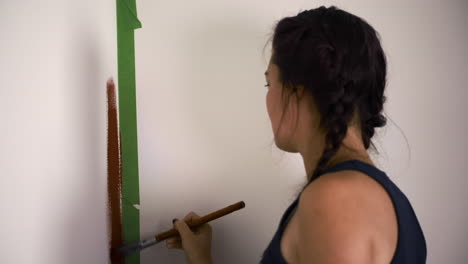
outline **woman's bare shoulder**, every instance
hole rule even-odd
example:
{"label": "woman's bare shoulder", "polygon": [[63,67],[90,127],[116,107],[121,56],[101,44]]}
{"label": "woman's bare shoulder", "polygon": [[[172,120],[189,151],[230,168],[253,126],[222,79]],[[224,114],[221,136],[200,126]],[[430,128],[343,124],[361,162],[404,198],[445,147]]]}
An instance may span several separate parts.
{"label": "woman's bare shoulder", "polygon": [[[301,251],[308,255],[312,249],[306,247],[320,247],[315,249],[318,252],[327,252],[339,258],[348,259],[354,259],[363,263],[381,263],[390,260],[396,247],[397,233],[397,226],[396,217],[391,199],[383,187],[377,182],[366,174],[352,170],[345,170],[337,172],[324,174],[310,184],[301,195],[298,206],[298,222],[302,233],[301,237],[308,243],[298,243],[304,247]],[[364,255],[372,259],[363,259]]]}

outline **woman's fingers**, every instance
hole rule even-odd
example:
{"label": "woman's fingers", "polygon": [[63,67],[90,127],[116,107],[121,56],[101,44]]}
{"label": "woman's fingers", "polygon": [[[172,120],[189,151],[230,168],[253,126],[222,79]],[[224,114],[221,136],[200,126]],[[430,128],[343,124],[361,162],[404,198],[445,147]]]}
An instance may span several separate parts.
{"label": "woman's fingers", "polygon": [[194,220],[200,218],[200,216],[194,212],[192,210],[191,212],[187,214],[184,218],[184,220],[188,221],[190,220]]}
{"label": "woman's fingers", "polygon": [[[189,223],[194,220],[200,218],[200,216],[194,212],[192,211],[185,216],[183,220],[174,219],[173,224],[174,222],[174,228],[179,232],[180,236],[173,237],[169,238],[166,240],[166,244],[168,248],[182,248],[182,236],[184,239],[188,239],[188,241],[193,241],[195,237],[194,235],[198,233],[199,232],[201,228],[206,228],[207,226],[206,224],[199,227],[192,231],[189,227],[187,223]],[[209,225],[208,228],[210,228]]]}
{"label": "woman's fingers", "polygon": [[[190,222],[199,218],[200,218],[200,216],[194,212],[192,211],[190,212],[184,217],[184,221],[187,222],[191,223]],[[194,234],[197,234],[199,230],[200,226],[199,227],[192,229]]]}
{"label": "woman's fingers", "polygon": [[177,220],[174,224],[174,228],[179,232],[179,236],[168,239],[167,244],[167,248],[173,248],[182,249],[184,252],[188,261],[187,263],[195,263],[196,261],[200,261],[200,259],[206,259],[210,258],[211,254],[211,241],[212,237],[211,226],[206,223],[191,230],[188,225],[188,223],[192,224],[194,220],[201,218],[196,213],[190,212],[181,220]]}
{"label": "woman's fingers", "polygon": [[176,248],[181,249],[182,247],[182,243],[180,242],[170,242],[172,243],[168,243],[167,246],[169,248]]}
{"label": "woman's fingers", "polygon": [[174,225],[174,227],[179,233],[181,238],[190,240],[188,241],[193,241],[194,239],[194,234],[187,224],[184,220],[177,220]]}
{"label": "woman's fingers", "polygon": [[167,248],[171,248],[182,249],[182,247],[181,243],[171,243],[167,245]]}
{"label": "woman's fingers", "polygon": [[166,246],[169,248],[181,248],[182,244],[181,246],[181,241],[180,237],[171,237],[166,240]]}
{"label": "woman's fingers", "polygon": [[169,238],[165,241],[168,243],[170,243],[181,242],[181,241],[180,237],[173,237]]}

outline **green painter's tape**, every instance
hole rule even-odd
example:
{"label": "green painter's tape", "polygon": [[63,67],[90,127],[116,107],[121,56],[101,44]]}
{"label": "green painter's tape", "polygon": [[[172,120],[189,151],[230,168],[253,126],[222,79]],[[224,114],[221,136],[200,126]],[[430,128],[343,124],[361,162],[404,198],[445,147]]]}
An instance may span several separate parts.
{"label": "green painter's tape", "polygon": [[[116,0],[117,18],[117,39],[118,61],[119,124],[121,137],[122,182],[122,221],[123,243],[130,243],[140,240],[140,230],[139,211],[133,205],[140,205],[139,192],[138,155],[137,125],[136,102],[135,61],[134,40],[134,29],[141,28],[141,24],[137,17],[136,4],[135,0]],[[138,253],[128,257],[125,261],[126,264],[140,264],[140,256]]]}

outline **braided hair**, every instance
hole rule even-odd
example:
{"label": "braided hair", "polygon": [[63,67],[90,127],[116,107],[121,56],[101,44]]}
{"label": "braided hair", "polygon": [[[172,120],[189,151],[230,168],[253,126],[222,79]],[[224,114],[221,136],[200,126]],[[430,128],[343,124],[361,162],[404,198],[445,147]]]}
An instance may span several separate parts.
{"label": "braided hair", "polygon": [[[310,179],[317,177],[325,172],[328,163],[338,150],[347,132],[348,127],[354,116],[358,116],[364,145],[367,151],[370,145],[375,149],[374,145],[371,140],[374,134],[374,129],[386,125],[386,118],[381,114],[385,102],[384,89],[386,85],[386,58],[379,41],[380,36],[365,20],[333,6],[327,8],[323,6],[318,8],[304,11],[295,16],[283,18],[277,24],[274,30],[272,45],[272,62],[279,67],[279,79],[285,88],[303,85],[306,91],[311,94],[315,104],[320,114],[319,128],[325,132],[325,148]],[[289,90],[289,95],[297,90],[291,89],[283,89],[283,98],[285,90]]]}

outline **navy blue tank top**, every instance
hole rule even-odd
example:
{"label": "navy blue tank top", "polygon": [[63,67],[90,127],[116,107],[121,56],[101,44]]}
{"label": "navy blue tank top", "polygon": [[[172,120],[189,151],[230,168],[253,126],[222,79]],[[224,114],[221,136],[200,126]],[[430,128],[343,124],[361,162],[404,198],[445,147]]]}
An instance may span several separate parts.
{"label": "navy blue tank top", "polygon": [[[426,243],[424,235],[414,211],[409,201],[402,191],[392,182],[384,172],[369,164],[358,160],[349,160],[336,164],[328,169],[322,174],[344,170],[356,170],[366,174],[373,178],[383,186],[391,198],[396,212],[398,227],[398,236],[396,250],[392,259],[391,264],[415,264],[426,263],[426,258],[427,254]],[[265,264],[288,264],[281,253],[280,244],[281,238],[292,212],[298,204],[300,193],[293,203],[286,210],[281,219],[278,227],[271,241],[263,253],[260,263]]]}

